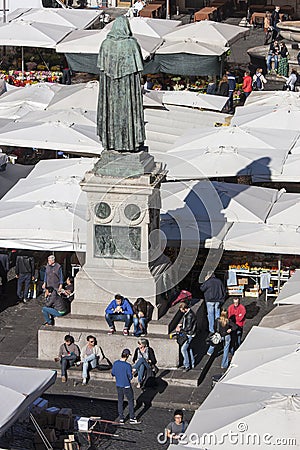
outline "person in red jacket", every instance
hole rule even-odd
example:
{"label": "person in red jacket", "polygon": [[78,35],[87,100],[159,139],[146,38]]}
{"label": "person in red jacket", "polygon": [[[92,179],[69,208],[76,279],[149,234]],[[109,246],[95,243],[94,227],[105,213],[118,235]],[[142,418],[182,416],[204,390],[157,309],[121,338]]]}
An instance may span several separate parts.
{"label": "person in red jacket", "polygon": [[252,78],[249,71],[245,71],[245,73],[243,79],[243,83],[242,87],[244,94],[246,98],[249,96],[252,91]]}
{"label": "person in red jacket", "polygon": [[235,332],[232,335],[231,348],[231,352],[233,356],[234,351],[240,346],[242,337],[243,329],[245,322],[246,311],[245,307],[241,304],[239,298],[234,298],[233,300],[233,304],[231,304],[228,308],[228,316],[229,320],[230,320],[236,324],[237,328]]}

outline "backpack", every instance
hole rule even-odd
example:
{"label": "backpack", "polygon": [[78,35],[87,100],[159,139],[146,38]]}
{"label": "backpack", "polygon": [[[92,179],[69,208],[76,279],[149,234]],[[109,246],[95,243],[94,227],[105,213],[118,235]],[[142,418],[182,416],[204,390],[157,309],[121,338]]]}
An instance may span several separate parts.
{"label": "backpack", "polygon": [[253,81],[252,86],[254,90],[260,90],[262,87],[262,82],[260,76],[261,75],[256,75],[256,79],[257,80]]}

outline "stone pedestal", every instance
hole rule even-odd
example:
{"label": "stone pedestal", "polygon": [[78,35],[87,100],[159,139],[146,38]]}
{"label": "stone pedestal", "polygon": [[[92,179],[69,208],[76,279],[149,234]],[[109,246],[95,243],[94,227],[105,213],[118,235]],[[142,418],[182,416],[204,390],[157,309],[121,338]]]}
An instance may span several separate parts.
{"label": "stone pedestal", "polygon": [[118,292],[133,302],[139,297],[143,297],[155,306],[153,319],[157,319],[165,312],[166,306],[163,294],[166,290],[170,276],[168,272],[169,260],[162,254],[159,227],[161,201],[160,196],[160,185],[166,174],[166,169],[160,164],[156,163],[146,148],[137,153],[104,152],[92,172],[87,172],[81,184],[83,190],[87,193],[88,207],[86,262],[75,278],[75,299],[72,305],[72,314],[93,315],[103,315],[107,305]]}

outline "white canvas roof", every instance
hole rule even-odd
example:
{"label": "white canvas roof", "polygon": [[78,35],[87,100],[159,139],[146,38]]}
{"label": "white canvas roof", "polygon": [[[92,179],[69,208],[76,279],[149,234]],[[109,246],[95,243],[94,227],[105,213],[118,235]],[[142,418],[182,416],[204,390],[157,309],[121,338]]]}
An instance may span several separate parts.
{"label": "white canvas roof", "polygon": [[[86,233],[86,205],[55,201],[31,202],[14,202],[8,201],[1,203],[0,218],[0,246],[15,248],[33,249],[40,250],[75,251],[85,251]],[[31,220],[34,216],[35,220]]]}
{"label": "white canvas roof", "polygon": [[299,226],[286,225],[245,223],[234,223],[224,239],[224,249],[235,251],[251,251],[265,253],[297,254],[300,247],[300,239]]}
{"label": "white canvas roof", "polygon": [[165,41],[181,41],[190,40],[195,42],[208,43],[211,45],[216,45],[222,47],[231,45],[242,37],[248,34],[248,30],[244,28],[219,22],[207,21],[206,20],[181,26],[176,29],[175,30],[164,35]]}
{"label": "white canvas roof", "polygon": [[[19,9],[18,17],[22,19],[23,21],[43,23],[51,25],[56,25],[79,29],[83,29],[88,27],[94,23],[103,12],[100,10],[90,10],[82,9],[78,10],[74,9],[58,8],[25,8],[22,13]],[[11,17],[8,18],[12,21]]]}
{"label": "white canvas roof", "polygon": [[[79,108],[76,108],[68,110],[45,110],[29,112],[16,121],[21,122],[32,122],[30,123],[39,122],[55,122],[59,121],[64,123],[71,124],[91,126],[95,126],[96,122],[96,112],[83,110]],[[1,116],[1,109],[0,114]]]}
{"label": "white canvas roof", "polygon": [[86,171],[90,171],[93,167],[97,160],[97,158],[85,157],[87,158],[54,159],[46,160],[39,161],[34,167],[31,174],[29,176],[35,179],[39,178],[58,179],[56,178],[66,180],[74,177],[82,179]]}
{"label": "white canvas roof", "polygon": [[269,224],[286,224],[286,223],[294,225],[299,225],[300,209],[300,194],[292,193],[283,193],[279,199],[277,200],[269,214],[266,222]]}
{"label": "white canvas roof", "polygon": [[226,50],[226,48],[208,43],[204,42],[195,42],[187,40],[188,41],[178,41],[172,42],[166,41],[161,47],[157,49],[155,53],[159,55],[160,54],[174,54],[183,53],[196,55],[203,56],[221,56]]}
{"label": "white canvas roof", "polygon": [[[300,331],[300,311],[299,304],[282,304],[276,307],[265,316],[260,323],[260,326],[266,327],[274,329],[274,328],[282,330],[289,330]],[[289,281],[293,278],[292,276],[285,284],[282,289],[283,292],[285,285],[287,290],[289,290],[288,285]],[[293,289],[291,289],[292,295],[293,297]],[[286,297],[288,297],[288,292],[286,292]],[[285,295],[283,295],[282,300],[284,300]]]}
{"label": "white canvas roof", "polygon": [[2,435],[37,398],[55,382],[56,376],[56,371],[45,369],[37,369],[0,365],[0,396],[1,400],[0,419],[0,435]]}
{"label": "white canvas roof", "polygon": [[0,145],[27,147],[32,147],[44,149],[50,149],[67,152],[83,154],[100,155],[102,150],[102,146],[97,135],[95,126],[77,125],[57,121],[55,122],[38,122],[34,123],[28,122],[16,122],[6,125],[0,132]]}
{"label": "white canvas roof", "polygon": [[[135,34],[158,38],[163,37],[167,33],[175,29],[181,25],[181,21],[175,20],[145,18],[141,17],[134,17],[129,19],[129,21],[132,32],[135,36]],[[109,31],[110,30],[114,22],[110,22],[106,27]]]}
{"label": "white canvas roof", "polygon": [[0,108],[11,107],[15,106],[19,107],[24,101],[26,104],[30,105],[36,109],[44,109],[49,103],[57,92],[62,88],[61,85],[54,83],[35,83],[37,84],[30,85],[26,87],[19,87],[15,89],[9,91],[0,96]]}
{"label": "white canvas roof", "polygon": [[[37,108],[31,104],[30,104],[25,101],[18,106],[9,106],[2,108],[0,102],[0,117],[13,120],[18,119],[24,116],[33,111],[36,111]],[[40,110],[39,113],[41,112]]]}
{"label": "white canvas roof", "polygon": [[238,352],[234,354],[229,368],[225,375],[222,379],[222,383],[235,384],[267,389],[289,395],[300,390],[299,376],[300,364],[299,349],[300,351],[300,332],[294,331],[277,330],[269,328],[257,327],[253,327],[240,347]]}
{"label": "white canvas roof", "polygon": [[[101,44],[105,40],[109,31],[106,26],[103,30],[77,30],[73,31],[55,47],[58,53],[77,53],[98,54]],[[134,34],[134,35],[141,47],[142,55],[144,59],[150,56],[155,50],[158,47],[162,44],[163,40],[159,37],[155,37],[151,36]]]}
{"label": "white canvas roof", "polygon": [[[300,437],[298,423],[300,416],[300,402],[298,396],[286,395],[277,392],[270,389],[260,390],[250,387],[228,385],[219,382],[194,415],[185,433],[187,437],[182,445],[170,445],[168,450],[190,450],[194,449],[209,450],[216,450],[223,447],[227,450],[233,450],[237,448],[249,447],[253,450],[267,449],[279,442],[297,443]],[[300,390],[293,392],[298,395]],[[290,444],[290,449],[296,446]]]}
{"label": "white canvas roof", "polygon": [[45,23],[29,22],[23,21],[20,19],[16,19],[15,21],[3,24],[0,25],[0,45],[5,46],[35,47],[42,48],[55,48],[56,44],[61,41],[64,37],[72,31],[72,28],[55,25],[50,26]]}
{"label": "white canvas roof", "polygon": [[247,98],[244,106],[249,107],[247,106],[254,105],[261,107],[264,106],[281,107],[290,106],[300,108],[300,98],[298,92],[286,91],[252,91],[251,94]]}
{"label": "white canvas roof", "polygon": [[0,199],[20,180],[18,179],[24,178],[28,175],[33,168],[33,166],[26,165],[12,164],[7,164],[7,166],[6,171],[2,172],[0,172]]}
{"label": "white canvas roof", "polygon": [[97,109],[99,84],[98,81],[90,81],[90,82],[65,86],[58,92],[56,94],[50,102],[47,109],[51,110],[55,110],[79,108],[86,110],[96,111]]}
{"label": "white canvas roof", "polygon": [[256,175],[251,178],[255,182],[269,181],[280,182],[300,182],[300,154],[288,154],[285,163],[284,162],[282,173],[271,173],[264,175]]}
{"label": "white canvas roof", "polygon": [[[274,303],[278,304],[279,305],[300,305],[300,270],[296,270],[295,272],[289,280],[285,283],[280,292]],[[300,310],[299,312],[299,316],[298,321],[300,318]]]}
{"label": "white canvas roof", "polygon": [[[171,105],[187,106],[190,107],[220,111],[222,110],[228,100],[222,96],[201,94],[195,92],[185,91],[158,91],[158,93],[161,97],[164,104]],[[152,90],[148,93],[151,94]]]}
{"label": "white canvas roof", "polygon": [[[227,127],[222,127],[202,129],[193,129],[181,136],[176,142],[172,152],[188,150],[215,147],[230,147],[239,149],[243,148],[262,149],[267,150],[280,149],[284,148],[289,149],[294,145],[297,140],[299,132],[287,130],[275,130],[260,128],[251,128],[235,126],[229,126]],[[212,97],[209,95],[202,95],[205,97]]]}
{"label": "white canvas roof", "polygon": [[249,222],[260,223],[264,222],[275,200],[283,194],[277,190],[231,183],[211,182],[202,180],[198,182],[194,181],[164,183],[161,185],[162,207],[161,213],[166,213],[177,220],[188,221],[189,214],[195,219],[200,221],[219,222]]}
{"label": "white canvas roof", "polygon": [[239,148],[219,145],[221,146],[209,147],[198,149],[170,150],[163,153],[157,151],[153,152],[157,159],[166,163],[168,171],[168,179],[180,180],[181,179],[203,179],[213,177],[262,174],[267,175],[274,172],[280,173],[289,150],[279,149],[271,154],[269,150],[250,148]]}
{"label": "white canvas roof", "polygon": [[258,107],[254,103],[250,106],[242,107],[237,108],[235,114],[232,119],[231,125],[235,125],[260,128],[268,128],[280,130],[290,130],[299,131],[300,109],[296,107],[284,106],[285,107],[267,106],[262,106]]}

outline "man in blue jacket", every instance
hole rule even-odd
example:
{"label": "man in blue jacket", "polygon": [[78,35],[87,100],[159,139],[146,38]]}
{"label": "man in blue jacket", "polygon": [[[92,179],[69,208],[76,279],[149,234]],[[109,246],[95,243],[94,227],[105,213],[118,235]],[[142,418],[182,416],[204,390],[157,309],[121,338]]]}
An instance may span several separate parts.
{"label": "man in blue jacket", "polygon": [[115,377],[118,396],[118,405],[119,423],[124,425],[124,405],[123,407],[124,396],[127,398],[128,402],[130,420],[130,424],[139,424],[140,422],[136,419],[134,409],[134,395],[133,390],[131,384],[132,376],[132,367],[127,361],[131,354],[130,350],[126,348],[122,351],[121,358],[113,363],[112,370],[112,376]]}
{"label": "man in blue jacket", "polygon": [[110,328],[108,334],[113,335],[116,331],[114,324],[115,321],[123,321],[124,323],[123,335],[129,335],[129,330],[132,320],[133,315],[133,311],[131,306],[128,300],[119,294],[116,294],[114,299],[110,303],[107,307],[105,311],[105,318]]}

